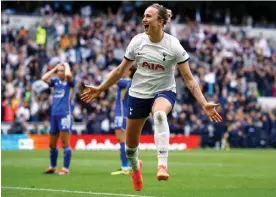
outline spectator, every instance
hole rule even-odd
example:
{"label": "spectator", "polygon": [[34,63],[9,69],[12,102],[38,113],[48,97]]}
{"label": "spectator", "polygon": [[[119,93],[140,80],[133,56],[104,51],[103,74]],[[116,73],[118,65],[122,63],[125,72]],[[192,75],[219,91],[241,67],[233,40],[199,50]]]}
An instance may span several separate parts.
{"label": "spectator", "polygon": [[[33,133],[47,133],[51,102],[50,89],[46,84],[39,80],[42,74],[48,71],[60,61],[70,61],[75,79],[87,83],[98,84],[103,80],[108,72],[118,65],[123,57],[125,48],[133,36],[138,32],[142,32],[141,18],[138,17],[133,5],[123,2],[122,7],[113,14],[110,7],[106,13],[106,17],[89,18],[95,14],[94,9],[85,8],[82,15],[65,16],[46,4],[40,11],[45,20],[36,26],[28,28],[22,27],[18,29],[9,27],[9,18],[3,11],[1,22],[2,26],[1,33],[2,42],[1,61],[2,122],[14,122],[11,133],[26,132],[26,121],[35,122],[43,122],[43,130],[36,128]],[[171,32],[181,39],[181,43],[191,56],[190,67],[205,94],[210,101],[221,103],[225,121],[221,124],[214,124],[203,118],[199,109],[183,81],[178,70],[176,70],[177,100],[175,107],[169,122],[172,134],[202,135],[202,147],[212,146],[222,138],[229,136],[230,145],[236,147],[246,147],[263,146],[259,141],[265,141],[269,145],[275,144],[275,119],[276,113],[271,109],[266,111],[257,104],[257,97],[262,96],[268,97],[272,96],[276,97],[276,52],[270,45],[270,41],[261,35],[257,38],[249,38],[250,30],[232,32],[230,28],[224,33],[216,31],[209,26],[203,27],[199,22],[206,20],[202,15],[202,10],[197,10],[197,22],[187,21],[185,27],[179,29],[175,28],[175,23],[184,17],[180,16],[167,27],[166,31]],[[92,104],[87,105],[79,101],[78,96],[82,90],[82,84],[77,83],[72,101],[74,121],[86,124],[86,133],[100,134],[112,132],[112,111],[114,107],[115,87],[111,88]],[[224,16],[218,9],[213,16],[205,16],[210,20],[214,18],[220,23],[235,24],[236,20],[229,9]],[[146,132],[152,133],[151,124],[152,119],[148,119]],[[252,17],[247,16],[248,24],[252,26]],[[259,119],[251,118],[255,116]]]}

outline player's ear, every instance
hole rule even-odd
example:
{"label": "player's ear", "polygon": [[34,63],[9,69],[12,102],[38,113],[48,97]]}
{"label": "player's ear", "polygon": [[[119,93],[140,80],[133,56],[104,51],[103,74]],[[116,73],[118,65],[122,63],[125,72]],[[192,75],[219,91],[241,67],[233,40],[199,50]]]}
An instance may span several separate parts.
{"label": "player's ear", "polygon": [[162,19],[159,15],[158,18],[158,24],[163,25],[164,23],[164,19]]}

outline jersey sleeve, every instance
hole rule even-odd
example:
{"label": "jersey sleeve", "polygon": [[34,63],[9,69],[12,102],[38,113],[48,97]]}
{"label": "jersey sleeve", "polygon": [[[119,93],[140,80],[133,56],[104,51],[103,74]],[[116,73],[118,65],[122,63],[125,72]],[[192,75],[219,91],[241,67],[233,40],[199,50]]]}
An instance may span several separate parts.
{"label": "jersey sleeve", "polygon": [[134,61],[135,59],[135,51],[134,53],[135,45],[137,36],[133,37],[129,44],[127,48],[124,56],[125,58],[126,59],[130,61]]}
{"label": "jersey sleeve", "polygon": [[177,64],[181,64],[184,63],[190,59],[188,58],[190,58],[188,54],[182,46],[179,41],[180,40],[176,40],[174,47],[175,48],[175,52],[176,60]]}
{"label": "jersey sleeve", "polygon": [[54,87],[55,83],[56,81],[57,83],[57,78],[51,78],[50,81],[49,87],[50,85],[50,87]]}

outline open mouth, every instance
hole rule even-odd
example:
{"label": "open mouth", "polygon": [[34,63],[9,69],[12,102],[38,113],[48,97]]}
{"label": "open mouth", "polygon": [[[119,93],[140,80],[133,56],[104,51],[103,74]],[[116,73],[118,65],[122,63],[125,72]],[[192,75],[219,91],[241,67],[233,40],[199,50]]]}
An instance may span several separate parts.
{"label": "open mouth", "polygon": [[149,26],[150,25],[144,25],[145,30],[148,30]]}

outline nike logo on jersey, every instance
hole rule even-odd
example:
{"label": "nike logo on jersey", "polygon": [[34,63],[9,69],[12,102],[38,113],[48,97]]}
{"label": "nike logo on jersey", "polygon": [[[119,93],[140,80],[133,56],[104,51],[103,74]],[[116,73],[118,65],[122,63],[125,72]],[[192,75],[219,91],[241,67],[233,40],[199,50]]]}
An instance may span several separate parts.
{"label": "nike logo on jersey", "polygon": [[146,62],[143,62],[142,67],[146,67],[151,70],[163,70],[164,71],[165,70],[164,66],[157,64],[150,63]]}
{"label": "nike logo on jersey", "polygon": [[133,111],[133,108],[130,107],[130,111]]}

